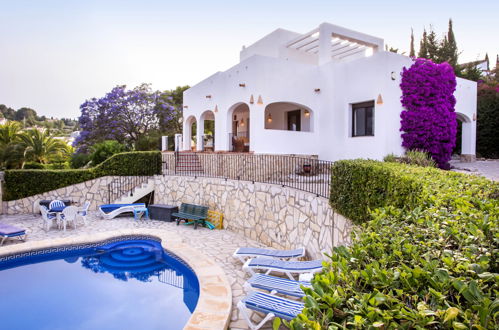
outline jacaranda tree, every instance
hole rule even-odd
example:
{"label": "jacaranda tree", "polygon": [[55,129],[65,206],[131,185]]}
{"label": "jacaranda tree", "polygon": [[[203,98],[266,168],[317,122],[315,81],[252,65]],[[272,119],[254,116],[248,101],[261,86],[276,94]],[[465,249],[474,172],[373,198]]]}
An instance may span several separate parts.
{"label": "jacaranda tree", "polygon": [[453,94],[456,88],[456,80],[453,68],[448,63],[437,64],[425,59],[416,59],[411,67],[403,69],[400,87],[402,91],[401,102],[406,111],[402,111],[401,116],[402,146],[408,150],[419,150],[428,152],[439,167],[445,169],[449,168],[449,162],[456,141],[457,123],[454,109],[456,100]]}
{"label": "jacaranda tree", "polygon": [[135,145],[139,138],[158,128],[173,119],[173,114],[174,108],[170,97],[165,97],[161,91],[153,91],[149,84],[143,84],[128,91],[125,85],[115,87],[102,98],[93,98],[84,102],[80,107],[81,111],[81,115],[79,119],[79,124],[81,128],[81,135],[75,140],[75,145],[80,152],[86,152],[91,145],[107,140],[115,140],[126,143],[130,145]]}

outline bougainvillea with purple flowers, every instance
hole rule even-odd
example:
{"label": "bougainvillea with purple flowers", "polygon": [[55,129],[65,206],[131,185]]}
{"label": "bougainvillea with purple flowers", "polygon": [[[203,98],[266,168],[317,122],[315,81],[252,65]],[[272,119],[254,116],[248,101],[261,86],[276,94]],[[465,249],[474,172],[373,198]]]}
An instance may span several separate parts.
{"label": "bougainvillea with purple flowers", "polygon": [[134,145],[140,137],[148,134],[151,130],[158,129],[173,118],[174,107],[170,97],[159,91],[152,91],[149,84],[143,84],[128,91],[125,86],[118,86],[114,88],[102,98],[93,98],[84,102],[80,107],[81,113],[79,120],[81,132],[73,144],[78,148],[78,152],[86,152],[91,145],[106,140],[113,140]]}
{"label": "bougainvillea with purple flowers", "polygon": [[456,141],[457,123],[454,109],[456,100],[453,94],[456,88],[456,78],[452,67],[448,63],[437,64],[425,59],[416,59],[411,67],[403,69],[400,87],[402,91],[401,102],[406,111],[402,111],[401,116],[402,146],[408,150],[419,150],[428,152],[439,167],[445,169],[449,168],[449,162]]}

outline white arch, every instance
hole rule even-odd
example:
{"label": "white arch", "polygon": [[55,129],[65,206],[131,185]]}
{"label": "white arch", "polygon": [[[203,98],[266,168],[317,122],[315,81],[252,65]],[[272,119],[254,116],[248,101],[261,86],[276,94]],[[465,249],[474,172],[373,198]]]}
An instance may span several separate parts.
{"label": "white arch", "polygon": [[[216,126],[215,113],[211,110],[205,110],[200,116],[200,120],[197,122],[199,123],[197,127],[197,150],[204,150],[205,148],[204,140],[205,122],[207,120],[213,120]],[[215,128],[213,134],[214,134],[213,138],[215,139]],[[214,144],[213,146],[213,151],[214,149]]]}
{"label": "white arch", "polygon": [[[250,129],[249,125],[250,112],[250,108],[248,104],[244,102],[237,102],[231,106],[227,112],[227,128],[226,132],[228,133],[226,138],[227,144],[227,150],[232,150],[232,136],[242,134],[238,132],[245,132],[244,134],[249,143],[250,139],[250,134],[249,136]],[[242,117],[234,120],[234,115]],[[236,120],[237,122],[237,127],[234,127]],[[238,131],[233,132],[235,128]]]}
{"label": "white arch", "polygon": [[270,129],[287,130],[287,122],[286,115],[287,111],[300,110],[301,120],[302,124],[301,127],[301,131],[308,132],[314,132],[314,111],[309,107],[305,105],[295,102],[285,101],[277,101],[269,104],[265,107],[264,116],[265,123],[264,124],[265,129]]}
{"label": "white arch", "polygon": [[456,112],[456,119],[462,122],[462,126],[461,149],[461,155],[475,155],[475,137],[473,132],[476,129],[473,121],[466,115],[462,113]]}
{"label": "white arch", "polygon": [[184,144],[183,150],[191,150],[192,130],[192,124],[197,122],[197,118],[193,115],[189,115],[184,121],[183,128],[183,146]]}

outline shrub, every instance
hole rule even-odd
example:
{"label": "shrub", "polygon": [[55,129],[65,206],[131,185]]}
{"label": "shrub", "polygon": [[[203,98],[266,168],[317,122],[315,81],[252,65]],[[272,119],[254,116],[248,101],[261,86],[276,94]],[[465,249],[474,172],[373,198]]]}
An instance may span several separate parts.
{"label": "shrub", "polygon": [[81,153],[76,153],[72,155],[70,161],[71,168],[76,169],[85,167],[90,161],[91,160],[91,156],[89,154]]}
{"label": "shrub", "polygon": [[[362,223],[353,231],[353,242],[351,246],[334,248],[325,265],[324,270],[313,278],[311,289],[305,288],[305,308],[299,316],[288,324],[291,329],[377,328],[390,329],[428,328],[433,329],[497,329],[499,322],[499,303],[497,295],[499,291],[499,184],[481,178],[429,168],[369,161],[345,161],[338,164],[348,176],[348,170],[354,172],[352,182],[361,177],[358,173],[362,172],[366,175],[378,174],[368,181],[373,185],[364,185],[365,199],[357,202],[373,199],[372,205],[378,204],[379,196],[385,194],[382,183],[374,184],[377,180],[383,181],[383,175],[389,175],[386,180],[396,187],[396,178],[400,178],[400,191],[393,187],[390,200],[370,212],[367,222]],[[400,207],[399,198],[406,201],[406,182],[409,178],[419,181],[417,193],[418,203]],[[357,184],[353,184],[349,192],[345,187],[341,192],[358,198]],[[367,219],[356,218],[357,223]]]}
{"label": "shrub", "polygon": [[26,169],[45,169],[45,166],[42,164],[38,162],[25,162],[23,168]]}
{"label": "shrub", "polygon": [[100,143],[95,144],[92,148],[90,157],[94,166],[101,163],[110,157],[115,154],[120,153],[127,151],[126,145],[121,144],[115,140],[107,140]]}
{"label": "shrub", "polygon": [[404,156],[398,157],[392,154],[385,156],[383,160],[386,162],[395,162],[407,164],[420,166],[427,167],[435,167],[436,165],[431,156],[427,153],[422,151],[412,150],[407,150]]}
{"label": "shrub", "polygon": [[450,169],[449,162],[455,144],[457,124],[454,108],[456,101],[453,95],[456,87],[456,80],[453,68],[448,63],[436,64],[429,60],[417,59],[409,69],[404,67],[400,86],[402,91],[401,103],[406,110],[401,113],[402,146],[409,150],[424,150],[430,154],[440,168]]}
{"label": "shrub", "polygon": [[153,175],[161,173],[161,153],[158,151],[154,152],[131,152],[118,154],[114,155],[96,167],[85,169],[59,170],[11,170],[5,171],[5,180],[3,198],[6,201],[19,199],[57,189],[100,177],[110,175],[122,176],[143,175]]}
{"label": "shrub", "polygon": [[499,158],[499,134],[497,134],[497,127],[499,127],[499,86],[491,86],[484,83],[479,85],[478,91],[477,124],[477,154],[483,157],[492,158]]}

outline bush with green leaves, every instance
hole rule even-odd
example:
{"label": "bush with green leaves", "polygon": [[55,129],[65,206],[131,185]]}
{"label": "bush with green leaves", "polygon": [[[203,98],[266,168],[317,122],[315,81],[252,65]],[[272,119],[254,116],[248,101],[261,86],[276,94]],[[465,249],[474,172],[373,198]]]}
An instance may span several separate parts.
{"label": "bush with green leaves", "polygon": [[[287,324],[291,329],[333,329],[356,328],[407,329],[427,328],[432,329],[498,329],[499,322],[499,184],[482,178],[430,168],[361,160],[336,162],[333,176],[342,173],[345,177],[342,181],[351,181],[350,191],[344,187],[340,190],[345,196],[344,203],[352,196],[355,203],[344,204],[344,210],[349,210],[356,202],[358,208],[365,209],[363,202],[370,201],[367,213],[350,211],[349,215],[359,225],[354,229],[352,246],[334,248],[321,273],[317,274],[312,281],[312,289],[305,288],[305,308],[299,316]],[[415,183],[414,197],[405,196],[413,193],[407,188]],[[333,196],[337,210],[341,200]],[[388,196],[387,200],[381,203],[383,196]],[[360,184],[364,192],[359,195]],[[365,180],[361,174],[371,177]]]}
{"label": "bush with green leaves", "polygon": [[15,200],[39,194],[104,176],[112,175],[115,176],[145,176],[161,174],[161,153],[158,151],[150,151],[148,152],[131,152],[116,154],[97,166],[92,168],[84,169],[58,170],[9,170],[5,171],[4,182],[3,200],[7,201],[11,200]]}
{"label": "bush with green leaves", "polygon": [[115,140],[107,140],[100,143],[93,145],[91,149],[91,154],[90,158],[93,166],[95,166],[101,163],[110,157],[115,154],[120,153],[127,151],[127,147]]}
{"label": "bush with green leaves", "polygon": [[429,154],[423,151],[412,150],[408,150],[403,156],[398,157],[393,154],[390,154],[384,157],[383,161],[388,162],[395,162],[407,164],[420,166],[427,167],[436,167],[435,163]]}
{"label": "bush with green leaves", "polygon": [[70,163],[71,168],[76,169],[85,167],[91,160],[91,156],[90,154],[80,153],[75,153],[71,156]]}

